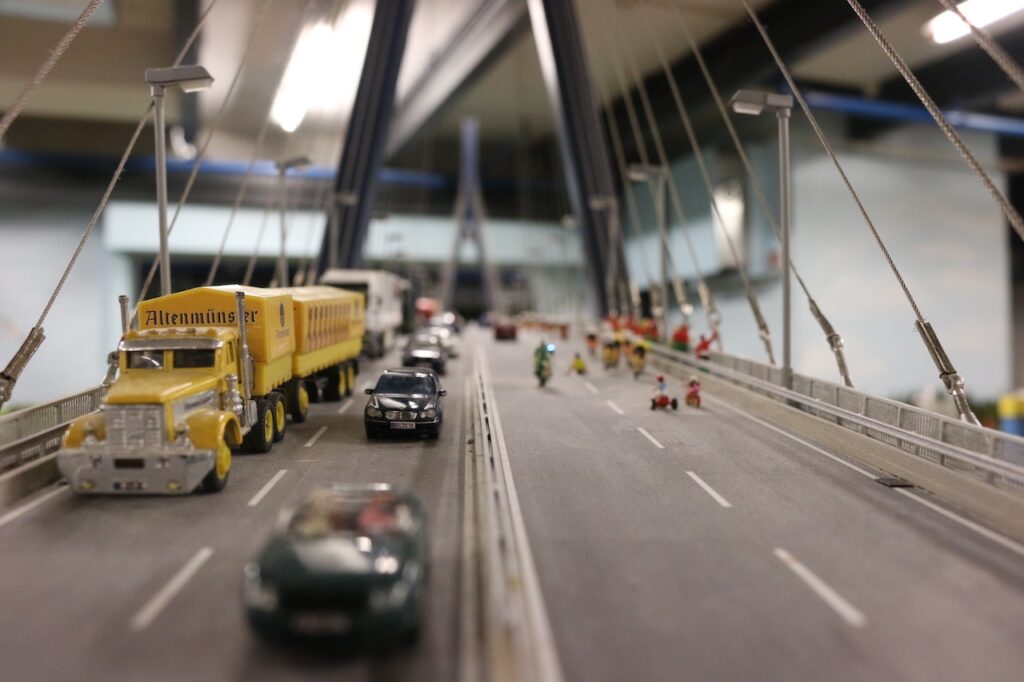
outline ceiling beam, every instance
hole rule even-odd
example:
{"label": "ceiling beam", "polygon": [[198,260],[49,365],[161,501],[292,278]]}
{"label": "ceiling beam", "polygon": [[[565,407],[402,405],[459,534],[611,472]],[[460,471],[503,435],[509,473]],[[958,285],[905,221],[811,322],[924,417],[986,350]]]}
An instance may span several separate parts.
{"label": "ceiling beam", "polygon": [[447,105],[511,44],[514,38],[528,26],[526,6],[522,0],[483,0],[469,18],[443,42],[443,47],[396,106],[386,150],[386,158],[393,158],[400,153],[423,127],[440,115]]}
{"label": "ceiling beam", "polygon": [[[844,31],[863,29],[858,19],[845,2],[808,2],[804,0],[778,0],[758,12],[784,62],[791,66],[799,59],[814,52]],[[739,87],[772,81],[778,77],[778,72],[756,29],[749,20],[745,19],[702,45],[702,52],[713,77],[723,96],[728,97]],[[658,69],[644,80],[670,156],[682,155],[688,147],[679,124],[678,116],[665,75]],[[695,112],[711,104],[711,96],[693,54],[688,54],[673,62],[671,70],[689,107]],[[912,0],[861,0],[864,7],[877,17],[884,12],[894,10]],[[622,122],[628,121],[622,97],[614,102],[617,119]],[[628,130],[623,130],[626,151],[629,156],[635,152],[635,145]]]}

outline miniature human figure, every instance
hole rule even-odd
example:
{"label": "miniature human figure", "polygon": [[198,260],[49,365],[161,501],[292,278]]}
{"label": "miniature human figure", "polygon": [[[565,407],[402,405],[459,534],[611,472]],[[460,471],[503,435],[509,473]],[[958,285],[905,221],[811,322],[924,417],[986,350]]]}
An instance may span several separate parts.
{"label": "miniature human figure", "polygon": [[590,329],[586,335],[586,345],[588,353],[591,357],[595,357],[596,353],[598,338],[596,331]]}
{"label": "miniature human figure", "polygon": [[620,342],[613,338],[604,342],[603,356],[604,366],[606,370],[615,369],[618,365],[620,357]]}
{"label": "miniature human figure", "polygon": [[647,345],[645,341],[639,341],[633,348],[629,360],[631,368],[636,380],[644,372],[646,361]]}
{"label": "miniature human figure", "polygon": [[688,325],[684,323],[677,327],[674,331],[672,337],[672,349],[683,352],[689,352],[690,348],[690,330]]}
{"label": "miniature human figure", "polygon": [[570,374],[574,372],[579,375],[585,375],[587,371],[586,364],[580,353],[575,353],[567,374]]}
{"label": "miniature human figure", "polygon": [[656,379],[655,397],[660,398],[667,395],[667,383],[663,375],[658,375]]}
{"label": "miniature human figure", "polygon": [[692,407],[699,408],[701,403],[701,397],[700,395],[701,385],[697,377],[691,375],[687,384],[686,403]]}
{"label": "miniature human figure", "polygon": [[700,336],[700,341],[695,350],[695,354],[699,359],[706,360],[710,358],[710,346],[717,338],[717,330],[709,337],[705,337],[702,333]]}
{"label": "miniature human figure", "polygon": [[534,353],[534,374],[537,378],[541,387],[545,385],[551,374],[551,367],[550,352],[546,342],[542,341]]}

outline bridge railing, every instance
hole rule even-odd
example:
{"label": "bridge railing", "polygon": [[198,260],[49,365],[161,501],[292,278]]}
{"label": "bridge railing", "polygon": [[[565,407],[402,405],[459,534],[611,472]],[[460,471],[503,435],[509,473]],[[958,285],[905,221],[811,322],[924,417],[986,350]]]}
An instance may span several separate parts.
{"label": "bridge railing", "polygon": [[48,403],[13,412],[0,417],[0,472],[8,470],[58,449],[64,432],[69,423],[76,418],[99,409],[101,389],[97,387]]}
{"label": "bridge railing", "polygon": [[835,383],[794,373],[792,390],[781,387],[781,370],[776,367],[722,353],[712,353],[707,362],[688,354],[657,346],[652,349],[652,356],[667,371],[681,367],[695,368],[833,423],[1011,492],[1024,495],[1024,438],[973,425],[893,400],[878,397]]}

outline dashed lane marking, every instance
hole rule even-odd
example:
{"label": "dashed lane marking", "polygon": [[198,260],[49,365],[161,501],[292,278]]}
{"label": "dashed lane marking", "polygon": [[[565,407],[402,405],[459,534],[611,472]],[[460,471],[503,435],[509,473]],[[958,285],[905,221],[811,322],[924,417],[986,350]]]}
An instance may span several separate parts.
{"label": "dashed lane marking", "polygon": [[642,427],[637,427],[637,430],[649,440],[653,444],[660,449],[665,449],[665,446],[652,436],[647,430]]}
{"label": "dashed lane marking", "polygon": [[328,426],[322,426],[304,445],[304,447],[309,448],[313,446],[324,433],[327,430]]}
{"label": "dashed lane marking", "polygon": [[248,503],[249,507],[256,507],[270,491],[288,471],[287,469],[281,469],[252,497]]}
{"label": "dashed lane marking", "polygon": [[733,506],[728,501],[708,484],[698,475],[692,471],[687,471],[687,474],[719,504],[725,508],[730,508]]}
{"label": "dashed lane marking", "polygon": [[625,414],[623,410],[619,407],[611,400],[607,400],[606,403],[611,409],[621,416]]}
{"label": "dashed lane marking", "polygon": [[154,621],[173,599],[185,586],[206,562],[214,552],[212,547],[204,546],[142,607],[130,621],[130,628],[135,631],[140,631],[145,629]]}
{"label": "dashed lane marking", "polygon": [[867,623],[867,617],[841,595],[783,548],[774,548],[774,554],[816,594],[824,601],[850,625],[859,628],[865,627]]}

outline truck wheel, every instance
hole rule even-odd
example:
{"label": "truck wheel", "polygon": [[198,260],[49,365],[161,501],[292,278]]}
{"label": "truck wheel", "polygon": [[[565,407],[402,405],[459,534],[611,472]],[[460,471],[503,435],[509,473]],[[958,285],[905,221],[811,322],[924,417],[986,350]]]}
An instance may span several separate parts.
{"label": "truck wheel", "polygon": [[354,392],[356,380],[356,371],[354,363],[348,363],[344,370],[345,374],[345,396],[351,396]]}
{"label": "truck wheel", "polygon": [[271,406],[273,417],[273,425],[274,429],[273,442],[280,442],[284,437],[287,427],[286,410],[284,396],[278,392],[274,392],[269,399]]}
{"label": "truck wheel", "polygon": [[257,418],[251,429],[245,438],[246,448],[249,452],[261,454],[267,452],[271,449],[274,439],[274,429],[272,401],[268,399],[257,399]]}
{"label": "truck wheel", "polygon": [[217,448],[214,466],[211,470],[204,478],[201,484],[202,491],[210,493],[223,490],[227,482],[231,464],[231,450],[226,441],[222,438]]}
{"label": "truck wheel", "polygon": [[321,399],[319,388],[315,377],[308,377],[302,380],[306,390],[309,403],[319,403]]}
{"label": "truck wheel", "polygon": [[301,423],[306,421],[310,401],[305,382],[301,379],[297,379],[289,382],[287,389],[287,397],[288,411],[294,423]]}
{"label": "truck wheel", "polygon": [[336,402],[342,399],[342,369],[338,364],[326,370],[326,381],[323,392],[323,400],[330,402]]}

